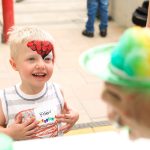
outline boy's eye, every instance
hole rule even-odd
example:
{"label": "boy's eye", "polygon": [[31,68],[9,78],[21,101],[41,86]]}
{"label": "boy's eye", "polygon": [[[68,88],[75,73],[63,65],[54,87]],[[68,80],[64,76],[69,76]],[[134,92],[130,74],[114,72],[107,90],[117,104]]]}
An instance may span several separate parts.
{"label": "boy's eye", "polygon": [[117,100],[121,100],[121,97],[117,94],[109,90],[107,90],[107,92],[113,99]]}
{"label": "boy's eye", "polygon": [[51,61],[53,57],[52,53],[50,53],[43,59],[46,61]]}
{"label": "boy's eye", "polygon": [[43,60],[50,61],[52,59],[49,57],[47,57]]}
{"label": "boy's eye", "polygon": [[28,58],[29,61],[34,61],[36,59],[33,57]]}

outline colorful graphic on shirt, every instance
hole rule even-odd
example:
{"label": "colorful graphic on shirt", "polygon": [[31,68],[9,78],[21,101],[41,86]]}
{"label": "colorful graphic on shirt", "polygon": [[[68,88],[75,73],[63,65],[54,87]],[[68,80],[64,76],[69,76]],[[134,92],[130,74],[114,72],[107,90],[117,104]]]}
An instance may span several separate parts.
{"label": "colorful graphic on shirt", "polygon": [[37,121],[39,121],[39,125],[42,125],[48,123],[54,123],[55,121],[56,110],[55,107],[51,108],[50,105],[47,109],[47,105],[41,105],[41,106],[34,109],[34,114],[36,118]]}
{"label": "colorful graphic on shirt", "polygon": [[31,41],[27,43],[27,48],[28,46],[31,50],[35,51],[40,55],[42,55],[40,56],[44,59],[50,52],[53,52],[53,45],[48,41],[44,41],[35,40]]}
{"label": "colorful graphic on shirt", "polygon": [[22,122],[25,122],[28,118],[32,119],[32,118],[39,122],[39,123],[36,129],[35,134],[35,138],[39,138],[52,137],[58,136],[58,124],[55,118],[55,114],[51,110],[45,111],[41,110],[44,108],[38,108],[34,109],[30,109],[24,110],[18,113],[15,118],[19,115],[23,116],[22,117]]}

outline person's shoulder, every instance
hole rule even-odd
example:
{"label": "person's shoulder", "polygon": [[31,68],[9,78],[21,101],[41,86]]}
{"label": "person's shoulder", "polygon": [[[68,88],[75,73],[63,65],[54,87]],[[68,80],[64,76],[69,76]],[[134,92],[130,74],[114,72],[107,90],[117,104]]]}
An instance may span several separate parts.
{"label": "person's shoulder", "polygon": [[5,92],[10,93],[11,93],[15,91],[15,87],[16,85],[12,86],[10,86],[3,89],[0,89],[0,94],[3,93],[7,93]]}
{"label": "person's shoulder", "polygon": [[0,99],[2,99],[2,96],[3,98],[6,93],[9,94],[7,93],[12,93],[13,86],[9,87],[8,87],[1,89],[0,90]]}

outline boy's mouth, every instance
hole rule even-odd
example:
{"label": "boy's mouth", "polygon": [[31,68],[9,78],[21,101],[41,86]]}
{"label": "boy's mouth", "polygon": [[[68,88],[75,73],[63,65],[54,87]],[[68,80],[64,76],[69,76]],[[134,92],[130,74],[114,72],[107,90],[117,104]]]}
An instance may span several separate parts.
{"label": "boy's mouth", "polygon": [[44,73],[33,73],[32,75],[35,77],[44,77],[48,74]]}

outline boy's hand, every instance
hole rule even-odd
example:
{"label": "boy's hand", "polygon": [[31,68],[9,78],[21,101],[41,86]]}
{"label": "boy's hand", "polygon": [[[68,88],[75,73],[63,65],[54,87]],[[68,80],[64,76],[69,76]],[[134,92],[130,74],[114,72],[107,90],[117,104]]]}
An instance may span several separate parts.
{"label": "boy's hand", "polygon": [[37,128],[38,122],[34,119],[27,119],[27,121],[22,123],[21,115],[18,115],[14,123],[10,125],[7,129],[8,129],[8,135],[12,137],[15,140],[21,140],[30,139],[35,137],[35,132]]}
{"label": "boy's hand", "polygon": [[56,115],[56,118],[58,122],[60,122],[64,123],[63,127],[62,125],[61,128],[58,130],[61,131],[64,133],[68,132],[73,126],[75,124],[79,117],[79,114],[75,111],[69,108],[65,102],[64,107],[64,114]]}

